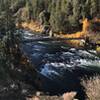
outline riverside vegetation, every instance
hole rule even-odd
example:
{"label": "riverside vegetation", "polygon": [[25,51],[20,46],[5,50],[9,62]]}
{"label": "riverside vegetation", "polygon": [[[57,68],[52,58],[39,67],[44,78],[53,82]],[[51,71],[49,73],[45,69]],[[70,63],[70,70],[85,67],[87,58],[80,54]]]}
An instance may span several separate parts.
{"label": "riverside vegetation", "polygon": [[[29,97],[32,97],[33,93],[35,96],[36,89],[35,84],[33,88],[33,86],[27,83],[26,82],[26,76],[29,75],[28,79],[32,74],[32,76],[29,81],[30,83],[34,83],[35,79],[37,79],[37,74],[34,69],[30,71],[26,66],[30,66],[30,69],[31,69],[31,65],[25,57],[23,57],[19,49],[20,40],[21,40],[20,34],[16,32],[17,28],[16,27],[16,23],[20,23],[24,21],[27,22],[31,20],[39,20],[39,13],[45,9],[49,11],[51,15],[50,18],[50,23],[52,27],[53,30],[57,32],[71,33],[75,31],[81,30],[81,25],[80,20],[86,18],[91,19],[95,18],[99,19],[100,17],[100,0],[0,0],[0,100],[25,100],[27,96],[32,95]],[[97,76],[81,82],[84,82],[82,83],[85,88],[86,93],[89,100],[98,100],[100,99],[99,95],[100,91],[99,86],[100,80],[99,76]],[[91,24],[91,29],[95,30],[94,29],[94,28]],[[60,99],[59,95],[56,99]],[[100,37],[100,32],[98,32],[98,33]],[[98,48],[98,53],[99,51],[99,46]],[[53,97],[49,97],[47,98],[51,98]],[[21,12],[22,10],[22,13],[18,13]],[[22,70],[22,72],[19,71]],[[43,97],[46,98],[46,96]],[[23,91],[26,90],[28,91]],[[45,99],[48,100],[50,99]]]}

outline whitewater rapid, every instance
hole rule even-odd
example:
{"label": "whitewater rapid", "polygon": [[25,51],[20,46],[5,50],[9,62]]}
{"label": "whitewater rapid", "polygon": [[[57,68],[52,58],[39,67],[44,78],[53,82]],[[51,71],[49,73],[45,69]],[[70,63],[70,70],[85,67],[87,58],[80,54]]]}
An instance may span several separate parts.
{"label": "whitewater rapid", "polygon": [[[67,43],[65,46],[65,43],[62,42],[62,44],[59,40],[59,42],[55,41],[51,42],[43,42],[39,41],[37,42],[27,43],[23,44],[22,49],[23,47],[24,52],[28,55],[32,62],[37,65],[37,68],[41,74],[51,79],[55,79],[55,78],[63,76],[66,71],[67,70],[71,72],[72,71],[76,69],[76,68],[80,68],[91,69],[95,67],[95,68],[99,68],[100,66],[100,58],[98,56],[96,51],[94,50],[84,50],[73,48],[67,47]],[[35,34],[33,34],[28,31],[23,31],[23,38],[24,40],[38,38],[38,37],[42,37],[42,36]]]}

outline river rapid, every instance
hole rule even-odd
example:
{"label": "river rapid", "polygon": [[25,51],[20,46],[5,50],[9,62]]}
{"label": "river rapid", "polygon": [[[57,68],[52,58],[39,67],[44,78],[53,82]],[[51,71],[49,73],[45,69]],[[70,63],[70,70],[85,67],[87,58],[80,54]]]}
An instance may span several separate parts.
{"label": "river rapid", "polygon": [[[79,82],[80,81],[79,78],[84,76],[87,75],[91,75],[96,72],[100,72],[100,59],[98,56],[96,51],[94,50],[77,49],[73,47],[71,47],[63,41],[37,41],[33,42],[29,42],[23,43],[21,47],[26,56],[29,57],[30,61],[35,65],[37,70],[39,73],[41,78],[43,78],[42,83],[43,81],[43,85],[42,90],[43,88],[46,92],[55,93],[62,93],[66,91],[80,91],[81,94],[82,90],[81,92],[81,86]],[[27,40],[39,38],[43,37],[43,36],[36,34],[32,34],[31,32],[24,30],[22,32],[23,40]]]}

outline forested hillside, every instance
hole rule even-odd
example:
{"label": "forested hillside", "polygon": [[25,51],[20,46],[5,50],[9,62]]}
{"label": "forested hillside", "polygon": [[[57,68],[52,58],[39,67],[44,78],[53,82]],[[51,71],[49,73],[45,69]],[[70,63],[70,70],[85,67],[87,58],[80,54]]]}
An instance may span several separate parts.
{"label": "forested hillside", "polygon": [[[0,0],[0,100],[38,100],[42,99],[49,100],[62,100],[67,98],[74,98],[74,96],[80,100],[87,100],[82,98],[94,98],[99,98],[93,100],[100,100],[100,95],[99,96],[100,91],[99,87],[100,83],[100,77],[96,77],[92,78],[95,74],[100,76],[100,0]],[[62,96],[63,92],[65,94]],[[67,100],[73,100],[69,99]],[[42,16],[42,21],[41,19]],[[42,22],[43,19],[43,24]],[[81,83],[82,80],[82,85]]]}
{"label": "forested hillside", "polygon": [[[22,19],[19,19],[19,18],[17,15],[18,19],[17,21],[23,20],[25,21],[31,19],[39,20],[39,16],[40,12],[44,10],[44,9],[49,11],[51,15],[50,18],[50,23],[52,27],[53,30],[58,31],[68,32],[72,30],[73,28],[77,30],[78,29],[80,29],[80,24],[81,26],[80,20],[87,17],[88,18],[90,19],[96,17],[100,18],[100,1],[98,0],[8,0],[8,2],[7,5],[11,5],[10,7],[13,13],[17,13],[20,9],[24,8],[24,12],[26,13],[22,14],[23,15]],[[7,2],[7,0],[0,0],[0,12],[6,8],[6,7],[8,7],[3,5]]]}

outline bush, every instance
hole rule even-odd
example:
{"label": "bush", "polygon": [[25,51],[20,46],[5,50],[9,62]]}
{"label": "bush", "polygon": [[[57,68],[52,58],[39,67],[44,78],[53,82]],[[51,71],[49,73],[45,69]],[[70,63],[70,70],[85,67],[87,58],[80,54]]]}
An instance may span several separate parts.
{"label": "bush", "polygon": [[88,79],[84,80],[83,78],[82,83],[82,84],[85,88],[85,91],[87,96],[87,100],[100,100],[100,76],[95,76],[93,77],[92,77]]}
{"label": "bush", "polygon": [[96,52],[97,50],[98,55],[100,55],[100,47],[97,47]]}

